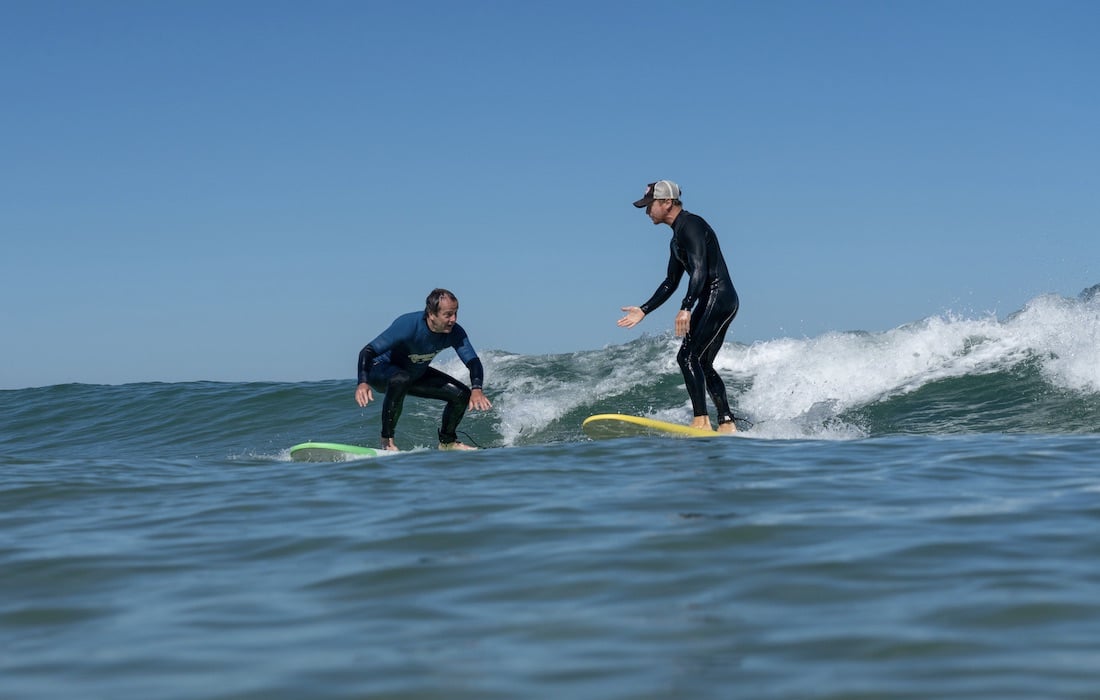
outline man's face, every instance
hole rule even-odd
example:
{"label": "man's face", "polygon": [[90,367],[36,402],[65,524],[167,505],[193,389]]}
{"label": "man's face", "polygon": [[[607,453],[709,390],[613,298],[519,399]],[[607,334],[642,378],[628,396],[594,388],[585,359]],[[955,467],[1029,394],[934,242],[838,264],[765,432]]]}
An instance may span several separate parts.
{"label": "man's face", "polygon": [[445,297],[440,300],[439,308],[437,312],[428,314],[427,321],[430,330],[437,333],[447,333],[451,332],[457,320],[458,304],[455,300]]}
{"label": "man's face", "polygon": [[672,200],[665,199],[653,200],[646,208],[645,211],[655,225],[663,223],[672,205]]}

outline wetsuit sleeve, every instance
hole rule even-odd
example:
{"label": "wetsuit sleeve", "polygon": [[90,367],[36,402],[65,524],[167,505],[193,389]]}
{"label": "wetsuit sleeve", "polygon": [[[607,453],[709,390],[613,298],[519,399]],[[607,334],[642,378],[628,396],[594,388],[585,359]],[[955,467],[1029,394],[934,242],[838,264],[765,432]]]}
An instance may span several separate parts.
{"label": "wetsuit sleeve", "polygon": [[451,332],[453,346],[460,359],[470,372],[471,389],[483,389],[484,371],[483,366],[465,331],[460,325],[456,325]]}
{"label": "wetsuit sleeve", "polygon": [[707,228],[695,217],[686,223],[679,238],[682,249],[686,260],[691,261],[688,288],[681,305],[681,310],[691,310],[706,288],[709,267],[707,257]]}
{"label": "wetsuit sleeve", "polygon": [[668,300],[678,286],[684,272],[684,268],[674,254],[670,253],[668,268],[665,279],[657,289],[649,300],[638,307],[647,315]]}
{"label": "wetsuit sleeve", "polygon": [[483,366],[479,358],[475,356],[472,360],[466,363],[470,375],[471,389],[483,389],[484,373]]}
{"label": "wetsuit sleeve", "polygon": [[374,360],[378,355],[370,343],[362,348],[359,355],[357,367],[358,384],[368,383],[369,371]]}

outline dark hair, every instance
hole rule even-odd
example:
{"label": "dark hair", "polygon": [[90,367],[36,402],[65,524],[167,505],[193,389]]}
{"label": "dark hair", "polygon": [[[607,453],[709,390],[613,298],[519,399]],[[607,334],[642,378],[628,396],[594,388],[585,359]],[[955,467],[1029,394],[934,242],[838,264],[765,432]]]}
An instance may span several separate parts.
{"label": "dark hair", "polygon": [[427,296],[425,314],[434,314],[438,313],[440,304],[444,298],[448,298],[457,303],[457,297],[449,290],[441,288],[436,288]]}

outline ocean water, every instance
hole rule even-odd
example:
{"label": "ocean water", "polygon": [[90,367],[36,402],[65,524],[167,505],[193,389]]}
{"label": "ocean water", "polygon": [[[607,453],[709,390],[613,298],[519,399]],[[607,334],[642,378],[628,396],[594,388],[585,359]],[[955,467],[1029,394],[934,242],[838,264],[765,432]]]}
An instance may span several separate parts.
{"label": "ocean water", "polygon": [[[0,698],[1100,698],[1100,295],[1084,292],[1079,298],[1039,297],[1008,318],[933,318],[880,333],[842,333],[745,345],[729,342],[718,358],[737,411],[753,425],[737,437],[587,441],[579,425],[589,413],[625,412],[686,421],[690,413],[668,335],[562,356],[483,352],[493,411],[469,414],[461,427],[484,451],[459,455],[434,451],[439,405],[409,398],[397,435],[403,454],[331,464],[292,463],[287,448],[307,439],[375,445],[379,405],[355,406],[353,379],[296,383],[208,383],[53,386],[0,392]],[[440,367],[465,376],[452,355]]]}

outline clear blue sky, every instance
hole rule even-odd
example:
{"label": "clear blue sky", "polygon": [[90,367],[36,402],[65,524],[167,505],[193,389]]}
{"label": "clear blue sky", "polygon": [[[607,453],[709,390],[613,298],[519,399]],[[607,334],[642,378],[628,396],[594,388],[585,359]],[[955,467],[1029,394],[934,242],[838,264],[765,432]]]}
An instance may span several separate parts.
{"label": "clear blue sky", "polygon": [[478,349],[540,354],[599,348],[671,329],[674,301],[628,332],[615,326],[620,306],[644,302],[663,277],[669,234],[630,205],[648,181],[669,177],[682,185],[686,205],[717,229],[743,302],[729,339],[747,343],[849,330],[881,331],[939,313],[1007,315],[1042,292],[1071,296],[1100,280],[1100,2],[1041,0],[557,2],[214,2],[72,2],[0,1],[0,261],[1,389],[78,382],[352,379],[358,350],[399,314],[418,309],[433,286],[448,286],[461,298],[460,318]]}

